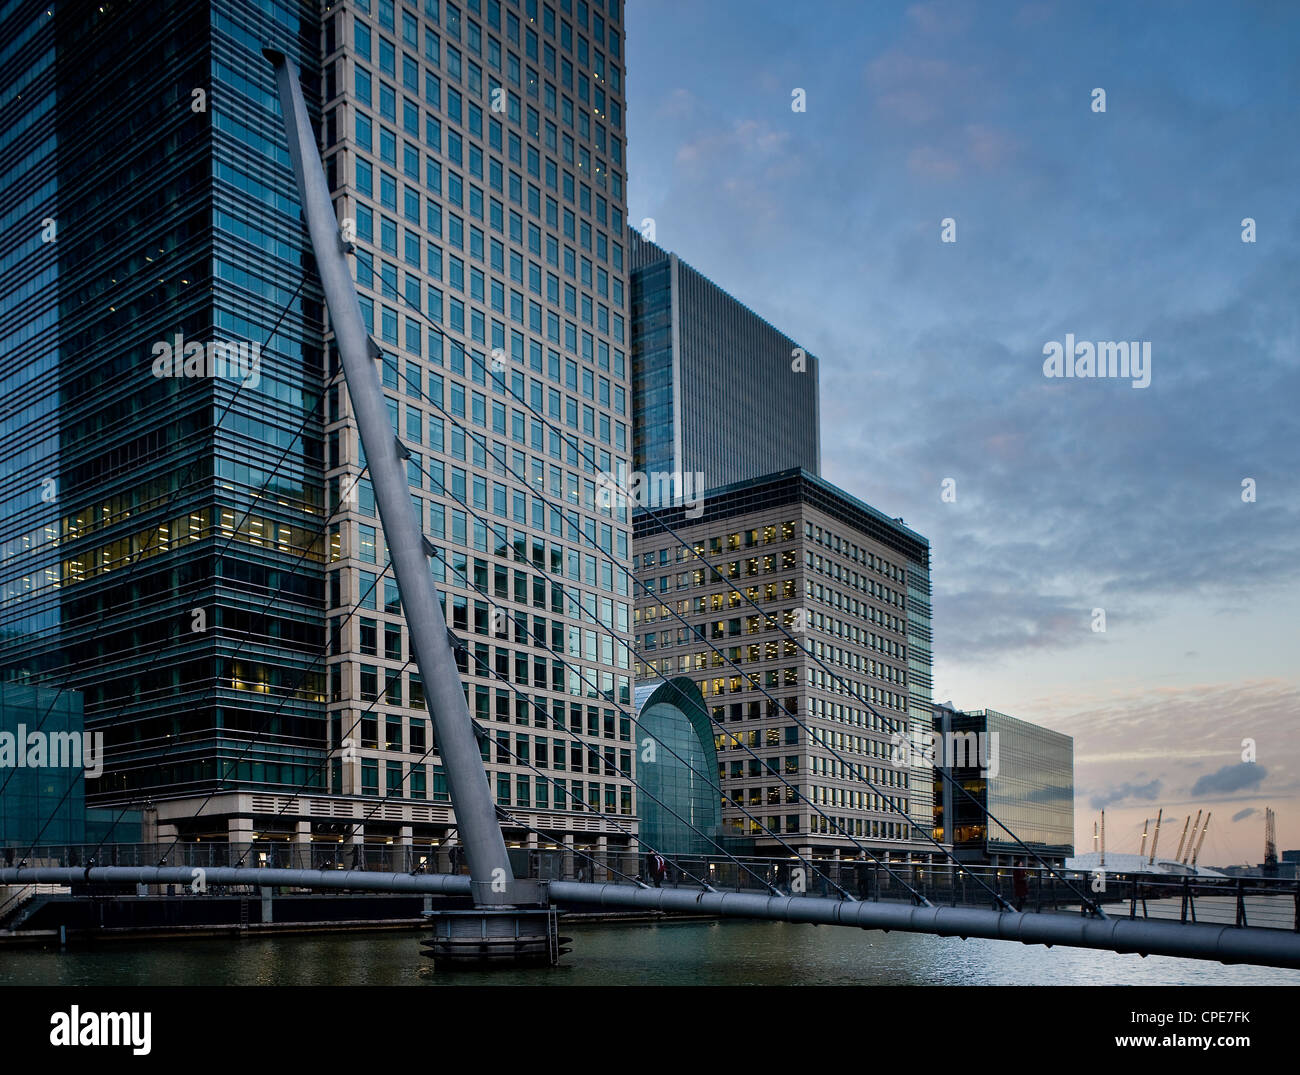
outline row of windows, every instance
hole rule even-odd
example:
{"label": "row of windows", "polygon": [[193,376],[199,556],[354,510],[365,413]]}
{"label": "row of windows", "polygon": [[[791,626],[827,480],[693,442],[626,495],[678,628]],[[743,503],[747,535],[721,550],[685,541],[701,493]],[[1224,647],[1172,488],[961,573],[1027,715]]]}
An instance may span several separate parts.
{"label": "row of windows", "polygon": [[737,590],[676,601],[676,610],[679,615],[736,609],[744,606],[750,602],[758,603],[793,599],[797,592],[796,579],[790,578],[781,581],[746,587],[744,591]]}
{"label": "row of windows", "polygon": [[[819,720],[825,720],[880,733],[903,734],[906,730],[906,723],[900,720],[885,721],[878,715],[853,705],[815,696],[809,699],[808,709],[811,716]],[[830,735],[829,731],[818,734]],[[836,743],[841,740],[831,739]],[[844,733],[833,733],[838,736]]]}
{"label": "row of windows", "polygon": [[[731,780],[742,779],[747,775],[752,778],[762,776],[768,773],[798,774],[800,770],[800,757],[796,755],[787,755],[783,757],[773,756],[765,759],[751,758],[747,761],[732,761],[728,763],[718,763],[718,773],[720,781],[730,778]],[[768,733],[776,730],[779,738],[779,730],[768,729]]]}
{"label": "row of windows", "polygon": [[903,582],[906,577],[904,568],[881,557],[825,528],[805,522],[805,538],[891,580]]}
{"label": "row of windows", "polygon": [[865,674],[906,687],[907,683],[907,675],[906,670],[885,662],[865,657],[859,652],[831,645],[814,638],[810,643],[812,655],[823,664],[832,664],[856,673]]}
{"label": "row of windows", "polygon": [[[498,773],[495,777],[497,803],[501,805],[554,810],[585,810],[632,815],[634,802],[632,789],[624,785],[561,779],[550,779]],[[448,802],[450,798],[445,773],[441,767],[392,761],[384,761],[385,797]],[[371,758],[361,758],[361,795],[379,796],[380,760]],[[343,794],[342,762],[336,759],[332,776],[332,792]]]}
{"label": "row of windows", "polygon": [[838,836],[845,832],[850,836],[873,839],[906,840],[911,827],[905,823],[866,818],[813,816],[807,819],[808,827],[802,827],[800,814],[779,816],[767,816],[760,819],[728,817],[723,819],[724,830],[728,835],[761,837],[771,833],[799,834],[804,833]]}
{"label": "row of windows", "polygon": [[498,764],[513,764],[581,773],[585,772],[596,775],[632,777],[632,751],[607,747],[602,750],[569,741],[516,734],[512,737],[509,732],[498,732],[495,737],[495,755],[493,760]]}
{"label": "row of windows", "polygon": [[[784,727],[771,727],[763,729],[753,729],[737,732],[719,732],[714,735],[715,750],[719,752],[730,749],[735,750],[798,745],[800,728],[792,724]],[[774,764],[775,759],[771,759],[769,764]]]}
{"label": "row of windows", "polygon": [[[717,650],[694,654],[692,664],[698,668],[730,666],[734,664],[765,662],[798,656],[801,651],[800,645],[791,639],[774,640],[760,644],[756,643],[745,646],[727,647],[725,653]],[[636,640],[638,648],[649,650],[668,647],[674,645],[671,631],[664,631],[657,634],[638,635]],[[693,644],[704,639],[705,625],[698,625],[693,628],[678,628],[676,645]]]}
{"label": "row of windows", "polygon": [[796,524],[793,520],[709,538],[707,544],[702,541],[694,544],[693,548],[677,544],[644,552],[641,556],[641,564],[645,567],[686,562],[690,559],[707,555],[718,555],[735,550],[791,540],[796,536]]}
{"label": "row of windows", "polygon": [[832,677],[824,669],[811,667],[807,671],[807,686],[811,689],[846,695],[863,700],[871,704],[906,712],[908,703],[907,695],[874,686],[870,686],[839,676]]}
{"label": "row of windows", "polygon": [[[555,699],[540,695],[533,697],[498,688],[493,691],[479,684],[466,683],[465,688],[467,704],[480,721],[513,721],[516,725],[558,730],[588,737],[630,743],[632,739],[632,720],[617,710]],[[405,748],[414,754],[436,749],[431,724],[427,729],[423,718],[389,714],[362,713],[359,722],[346,711],[336,710],[331,715],[331,740],[336,750],[349,739],[366,749],[403,751],[403,719],[409,722]],[[381,674],[388,680],[393,677],[401,678],[399,671],[361,664],[360,671],[372,686],[377,685]],[[331,676],[341,676],[345,664],[337,663],[330,665]],[[421,688],[411,703],[413,707],[423,708],[424,700]],[[413,686],[420,682],[417,674],[409,677]]]}
{"label": "row of windows", "polygon": [[791,695],[779,703],[774,699],[752,700],[745,702],[735,702],[724,705],[715,705],[711,707],[711,718],[716,724],[720,724],[726,719],[733,721],[759,719],[764,716],[768,719],[799,714],[799,698]]}
{"label": "row of windows", "polygon": [[[797,566],[797,553],[792,549],[782,552],[728,562],[709,569],[700,568],[672,575],[660,576],[658,580],[658,593],[670,592],[673,588],[682,589],[698,586],[713,585],[718,578],[733,579],[793,569]],[[741,596],[737,593],[734,597],[738,603]],[[652,586],[655,580],[651,579],[646,582]],[[720,600],[723,595],[714,595]]]}
{"label": "row of windows", "polygon": [[[861,736],[830,729],[818,729],[811,732],[810,739],[813,744],[834,750],[837,754],[848,753],[869,757],[890,760],[892,765],[893,753],[893,744],[888,741]],[[824,764],[819,768],[815,765],[814,772],[844,778],[856,778],[859,772],[837,758],[817,757],[815,761]],[[906,776],[906,770],[897,770]],[[907,786],[905,782],[897,786]]]}
{"label": "row of windows", "polygon": [[856,571],[849,570],[830,558],[805,552],[805,565],[810,571],[824,575],[851,588],[870,595],[878,600],[899,608],[905,608],[905,596],[903,592],[887,586]]}
{"label": "row of windows", "polygon": [[834,609],[900,634],[905,633],[906,623],[904,618],[886,612],[882,609],[846,594],[836,588],[815,582],[810,579],[805,581],[805,596],[808,600],[822,602]]}
{"label": "row of windows", "polygon": [[798,667],[789,667],[782,669],[767,669],[761,675],[754,673],[724,677],[714,677],[702,680],[699,685],[705,697],[779,687],[797,686],[799,682]]}
{"label": "row of windows", "polygon": [[808,613],[808,626],[814,629],[895,658],[907,660],[907,646],[895,640],[884,637],[859,626],[814,610]]}
{"label": "row of windows", "polygon": [[534,778],[518,774],[499,774],[495,775],[496,799],[498,805],[540,809],[588,811],[631,816],[634,812],[634,799],[631,787],[621,784],[603,784],[592,781]]}
{"label": "row of windows", "polygon": [[[844,808],[857,811],[894,812],[893,806],[906,810],[907,800],[899,797],[883,797],[875,793],[855,790],[814,785],[803,790],[802,795],[807,795],[812,805]],[[800,791],[789,785],[767,785],[730,789],[721,797],[724,810],[767,805],[792,804],[802,801]]]}
{"label": "row of windows", "polygon": [[[874,786],[883,786],[905,788],[909,786],[907,770],[849,763],[836,757],[814,755],[811,760],[813,775],[844,780],[860,781],[864,780]],[[867,739],[866,744],[878,748],[874,756],[883,757],[888,755],[890,745]],[[841,747],[842,751],[848,752],[848,747]]]}
{"label": "row of windows", "polygon": [[332,750],[345,749],[359,744],[359,748],[417,754],[424,754],[426,750],[436,752],[432,724],[424,717],[404,717],[398,714],[385,714],[382,721],[378,715],[362,713],[358,719],[347,711],[333,711],[330,717],[330,740]]}
{"label": "row of windows", "polygon": [[814,805],[847,808],[861,810],[887,810],[894,813],[896,808],[906,812],[908,804],[907,798],[894,796],[884,796],[851,788],[832,787],[821,785],[814,785],[811,789],[811,800]]}
{"label": "row of windows", "polygon": [[[384,761],[385,797],[450,802],[450,797],[445,772],[441,767],[395,761]],[[376,796],[380,795],[379,783],[380,761],[373,758],[362,758],[360,763],[361,777],[361,795]],[[331,779],[331,791],[335,794],[344,794],[341,760],[335,759]],[[428,780],[432,770],[432,783]]]}

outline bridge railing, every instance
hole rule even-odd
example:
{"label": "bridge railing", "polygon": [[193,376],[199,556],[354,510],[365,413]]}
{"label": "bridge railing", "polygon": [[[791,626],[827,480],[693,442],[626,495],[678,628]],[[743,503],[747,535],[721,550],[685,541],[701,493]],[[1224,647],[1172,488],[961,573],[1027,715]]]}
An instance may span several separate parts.
{"label": "bridge railing", "polygon": [[[1027,868],[1027,890],[1022,901],[1016,897],[1014,873],[1011,867],[871,861],[815,857],[803,863],[794,858],[675,855],[661,884],[675,888],[727,891],[912,903],[917,894],[935,905],[990,907],[998,905],[990,890],[1012,905],[1034,912],[1080,913],[1081,894],[1102,906],[1109,916],[1200,922],[1300,931],[1300,882],[1292,879],[1105,873]],[[0,848],[0,865],[83,867],[87,865],[278,868],[409,873],[468,872],[458,846],[394,842],[364,843],[275,839],[240,844],[196,841],[149,844],[53,845],[34,848]],[[653,884],[644,855],[612,848],[510,848],[511,865],[518,877],[620,884]]]}

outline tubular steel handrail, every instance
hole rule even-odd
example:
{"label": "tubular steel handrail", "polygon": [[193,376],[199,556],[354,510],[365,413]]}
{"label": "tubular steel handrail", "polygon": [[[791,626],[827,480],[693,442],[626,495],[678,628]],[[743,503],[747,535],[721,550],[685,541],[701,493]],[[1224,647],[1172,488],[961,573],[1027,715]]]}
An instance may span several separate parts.
{"label": "tubular steel handrail", "polygon": [[[665,890],[699,892],[704,886],[721,893],[820,897],[902,904],[914,904],[913,889],[933,903],[951,907],[988,907],[991,901],[985,888],[968,884],[968,873],[981,877],[1004,898],[1013,898],[1012,867],[968,865],[959,869],[950,863],[887,863],[907,880],[906,886],[875,861],[811,856],[808,870],[791,857],[675,855],[663,884]],[[299,841],[292,834],[240,844],[206,841],[104,845],[92,861],[93,844],[33,848],[25,863],[35,868],[82,868],[93,866],[262,869],[453,875],[464,871],[464,859],[456,846],[429,842],[356,843],[322,839]],[[1222,922],[1238,927],[1300,932],[1300,883],[1291,879],[1114,874],[1106,875],[1104,888],[1091,894],[1098,903],[1115,905],[1128,921],[1172,919],[1187,922]],[[514,876],[536,880],[617,883],[637,876],[648,882],[644,858],[636,851],[581,845],[566,849],[563,845],[509,848]],[[1027,869],[1029,885],[1024,908],[1035,913],[1080,913],[1080,902],[1055,876],[1041,869]],[[1076,884],[1093,883],[1094,871],[1059,871]]]}
{"label": "tubular steel handrail", "polygon": [[[565,909],[676,912],[732,918],[811,923],[1071,947],[1300,969],[1300,934],[1290,930],[1116,917],[1107,920],[1081,914],[1024,912],[823,897],[802,892],[779,896],[750,892],[706,890],[699,887],[652,888],[644,884],[556,881],[544,885],[552,906]],[[436,894],[464,897],[471,894],[470,876],[455,874],[374,872],[362,870],[309,870],[268,867],[203,867],[206,885],[254,886],[260,889],[295,888]],[[92,884],[190,886],[201,868],[191,866],[73,867],[27,866],[0,869],[0,884]]]}

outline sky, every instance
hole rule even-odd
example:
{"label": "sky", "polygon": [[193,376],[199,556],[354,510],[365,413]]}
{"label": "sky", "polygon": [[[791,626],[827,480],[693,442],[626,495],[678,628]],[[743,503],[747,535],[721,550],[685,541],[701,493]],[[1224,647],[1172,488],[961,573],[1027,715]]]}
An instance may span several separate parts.
{"label": "sky", "polygon": [[[1108,850],[1136,852],[1144,820],[1213,811],[1201,864],[1262,862],[1265,806],[1276,810],[1279,849],[1300,848],[1300,311],[1300,5],[1286,3],[841,2],[837,0],[627,0],[626,33],[629,221],[654,220],[655,238],[820,359],[822,475],[930,539],[934,598],[934,698],[964,709],[992,708],[1074,736],[1077,851],[1093,851],[1093,824],[1105,808]],[[1150,345],[1149,377],[1047,377],[1046,347],[1081,341],[1137,341]]]}

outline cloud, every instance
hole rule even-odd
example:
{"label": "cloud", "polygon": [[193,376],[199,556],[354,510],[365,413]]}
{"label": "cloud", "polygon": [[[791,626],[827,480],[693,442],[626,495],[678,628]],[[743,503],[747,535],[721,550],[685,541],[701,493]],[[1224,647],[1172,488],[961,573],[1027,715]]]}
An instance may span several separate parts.
{"label": "cloud", "polygon": [[1256,763],[1243,763],[1222,767],[1214,773],[1205,774],[1196,781],[1191,790],[1193,796],[1214,794],[1227,795],[1239,791],[1258,787],[1267,774],[1266,770]]}
{"label": "cloud", "polygon": [[915,148],[908,156],[908,168],[914,174],[925,178],[944,179],[953,179],[961,174],[961,166],[957,159],[945,151],[929,146]]}
{"label": "cloud", "polygon": [[686,88],[679,87],[658,98],[658,113],[662,118],[678,121],[685,120],[694,114],[696,106],[696,97]]}
{"label": "cloud", "polygon": [[778,130],[766,123],[751,119],[737,119],[728,128],[704,132],[678,146],[676,159],[679,165],[708,166],[727,160],[735,167],[738,157],[771,157],[781,152],[790,138],[789,132]]}
{"label": "cloud", "polygon": [[1148,802],[1155,801],[1160,793],[1162,782],[1157,779],[1142,785],[1124,783],[1105,791],[1093,794],[1090,800],[1090,804],[1094,810],[1100,810],[1114,803],[1119,803],[1130,799]]}
{"label": "cloud", "polygon": [[970,26],[971,12],[969,5],[965,3],[940,2],[940,0],[926,0],[910,5],[906,10],[906,15],[921,32],[928,34],[939,34],[958,33]]}
{"label": "cloud", "polygon": [[1238,812],[1231,817],[1231,822],[1235,823],[1243,820],[1257,813],[1256,807],[1248,807]]}

